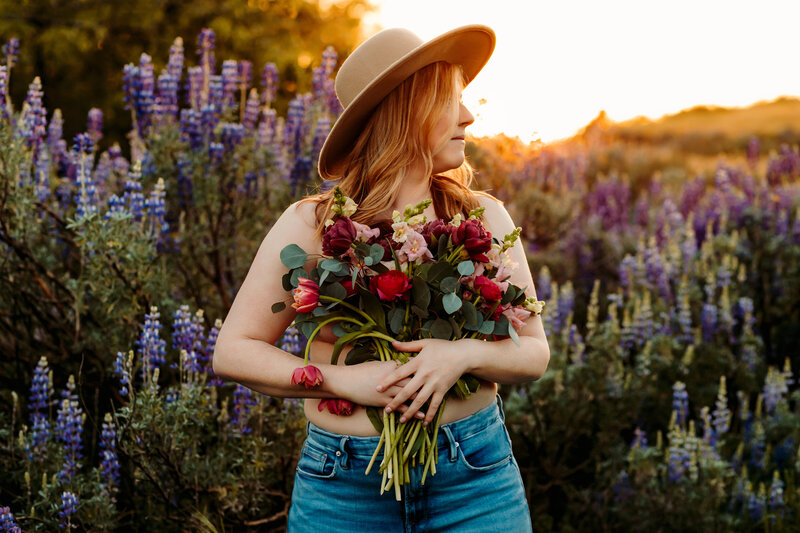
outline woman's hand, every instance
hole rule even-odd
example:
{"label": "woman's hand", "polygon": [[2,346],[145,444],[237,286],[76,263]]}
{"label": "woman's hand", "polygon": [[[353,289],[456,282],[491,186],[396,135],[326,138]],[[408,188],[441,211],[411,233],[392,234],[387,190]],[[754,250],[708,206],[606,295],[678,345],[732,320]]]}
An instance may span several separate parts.
{"label": "woman's hand", "polygon": [[[386,405],[387,412],[398,410],[404,413],[399,421],[403,422],[414,416],[419,417],[421,407],[430,399],[430,405],[424,419],[426,425],[432,421],[447,392],[468,369],[462,340],[456,341],[449,341],[438,339],[423,339],[407,342],[398,342],[392,343],[395,349],[405,352],[419,352],[417,355],[379,381],[377,392],[388,393],[392,397]],[[414,399],[407,409],[403,409],[404,402],[409,399]]]}
{"label": "woman's hand", "polygon": [[[369,361],[346,367],[340,366],[332,367],[343,373],[338,380],[339,385],[333,391],[338,397],[346,399],[363,406],[378,406],[382,407],[389,403],[411,380],[407,379],[393,380],[393,383],[380,389],[376,388],[376,383],[383,383],[397,369],[397,365],[391,361]],[[401,412],[406,411],[406,405],[397,410]]]}

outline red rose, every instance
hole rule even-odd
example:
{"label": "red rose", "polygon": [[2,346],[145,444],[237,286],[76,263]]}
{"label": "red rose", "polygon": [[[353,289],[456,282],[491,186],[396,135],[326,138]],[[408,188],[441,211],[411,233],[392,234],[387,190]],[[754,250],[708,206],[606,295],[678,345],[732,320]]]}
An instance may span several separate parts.
{"label": "red rose", "polygon": [[440,219],[436,219],[424,225],[420,233],[421,233],[430,247],[433,236],[438,240],[444,235],[449,235],[452,237],[457,229],[456,227]]}
{"label": "red rose", "polygon": [[354,404],[348,400],[336,398],[331,398],[329,399],[321,399],[318,405],[318,409],[321,413],[325,407],[331,413],[340,416],[350,416],[354,407]]}
{"label": "red rose", "polygon": [[489,262],[488,257],[484,254],[491,249],[492,240],[491,233],[487,232],[480,221],[475,219],[468,219],[461,223],[454,235],[454,244],[459,245],[463,244],[471,259],[483,262]]}
{"label": "red rose", "polygon": [[403,297],[406,292],[412,287],[409,279],[403,272],[396,270],[391,270],[370,279],[370,290],[378,295],[381,300],[390,301]]}
{"label": "red rose", "polygon": [[292,293],[295,301],[291,306],[296,309],[298,313],[305,313],[310,312],[317,307],[319,299],[319,286],[313,281],[307,278],[300,278],[298,287],[293,289]]}
{"label": "red rose", "polygon": [[307,388],[313,388],[323,383],[323,376],[321,371],[316,367],[312,365],[305,365],[307,366],[297,368],[293,371],[291,383],[299,385],[302,384]]}
{"label": "red rose", "polygon": [[473,283],[475,289],[484,300],[493,302],[498,300],[502,297],[503,293],[500,287],[494,282],[485,276],[477,276]]}
{"label": "red rose", "polygon": [[345,298],[349,297],[357,293],[357,291],[352,282],[352,280],[348,279],[349,280],[342,281],[341,284],[344,288],[346,290],[346,294]]}
{"label": "red rose", "polygon": [[323,235],[322,242],[322,250],[325,255],[334,256],[339,256],[345,253],[351,246],[357,235],[357,230],[348,217],[341,217],[336,220],[334,224],[328,227]]}

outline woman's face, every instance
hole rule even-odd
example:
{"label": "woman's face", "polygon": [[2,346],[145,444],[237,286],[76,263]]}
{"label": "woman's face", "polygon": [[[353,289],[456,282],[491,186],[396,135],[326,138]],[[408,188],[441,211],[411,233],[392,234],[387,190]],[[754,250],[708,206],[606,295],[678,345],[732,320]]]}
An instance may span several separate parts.
{"label": "woman's face", "polygon": [[457,106],[452,106],[444,112],[434,126],[429,137],[429,145],[433,153],[433,170],[434,174],[457,168],[463,164],[465,157],[465,127],[474,122],[474,117],[462,102],[458,102]]}

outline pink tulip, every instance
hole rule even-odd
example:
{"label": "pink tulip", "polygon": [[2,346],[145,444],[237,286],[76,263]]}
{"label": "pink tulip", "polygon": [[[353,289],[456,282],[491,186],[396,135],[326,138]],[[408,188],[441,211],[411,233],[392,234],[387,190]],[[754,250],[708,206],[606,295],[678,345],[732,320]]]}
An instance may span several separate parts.
{"label": "pink tulip", "polygon": [[310,312],[317,307],[319,299],[319,286],[313,281],[307,278],[300,278],[298,287],[292,291],[295,302],[291,306],[296,309],[298,313],[305,313]]}
{"label": "pink tulip", "polygon": [[347,416],[351,415],[355,405],[351,402],[347,400],[338,398],[322,399],[318,405],[318,409],[321,413],[326,407],[330,413],[340,416]]}
{"label": "pink tulip", "polygon": [[297,368],[293,371],[291,383],[299,385],[302,384],[307,388],[313,388],[323,383],[323,376],[321,371],[316,367],[312,365],[305,365],[307,366]]}

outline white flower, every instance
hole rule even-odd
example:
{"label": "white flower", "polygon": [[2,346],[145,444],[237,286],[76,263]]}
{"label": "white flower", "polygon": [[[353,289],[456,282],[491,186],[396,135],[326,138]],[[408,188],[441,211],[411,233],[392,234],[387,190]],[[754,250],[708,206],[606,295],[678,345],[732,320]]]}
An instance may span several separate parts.
{"label": "white flower", "polygon": [[463,216],[459,213],[457,213],[453,218],[450,223],[452,225],[457,227],[460,226],[463,220]]}
{"label": "white flower", "polygon": [[406,222],[400,221],[391,225],[394,230],[393,239],[395,242],[402,243],[406,242],[409,233],[410,229]]}
{"label": "white flower", "polygon": [[420,214],[409,218],[407,222],[410,226],[419,226],[425,224],[426,220],[426,219],[425,215],[421,214]]}
{"label": "white flower", "polygon": [[326,220],[324,225],[325,227],[326,228],[334,224],[334,221],[330,218]]}
{"label": "white flower", "polygon": [[346,201],[342,208],[342,212],[343,216],[348,217],[352,216],[356,212],[357,208],[357,204],[350,198],[346,196]]}
{"label": "white flower", "polygon": [[546,302],[538,300],[534,298],[530,298],[525,301],[523,305],[525,309],[531,312],[532,314],[537,315],[541,314]]}
{"label": "white flower", "polygon": [[392,214],[392,219],[394,223],[398,223],[403,221],[405,219],[404,218],[403,214],[396,210],[394,210]]}

